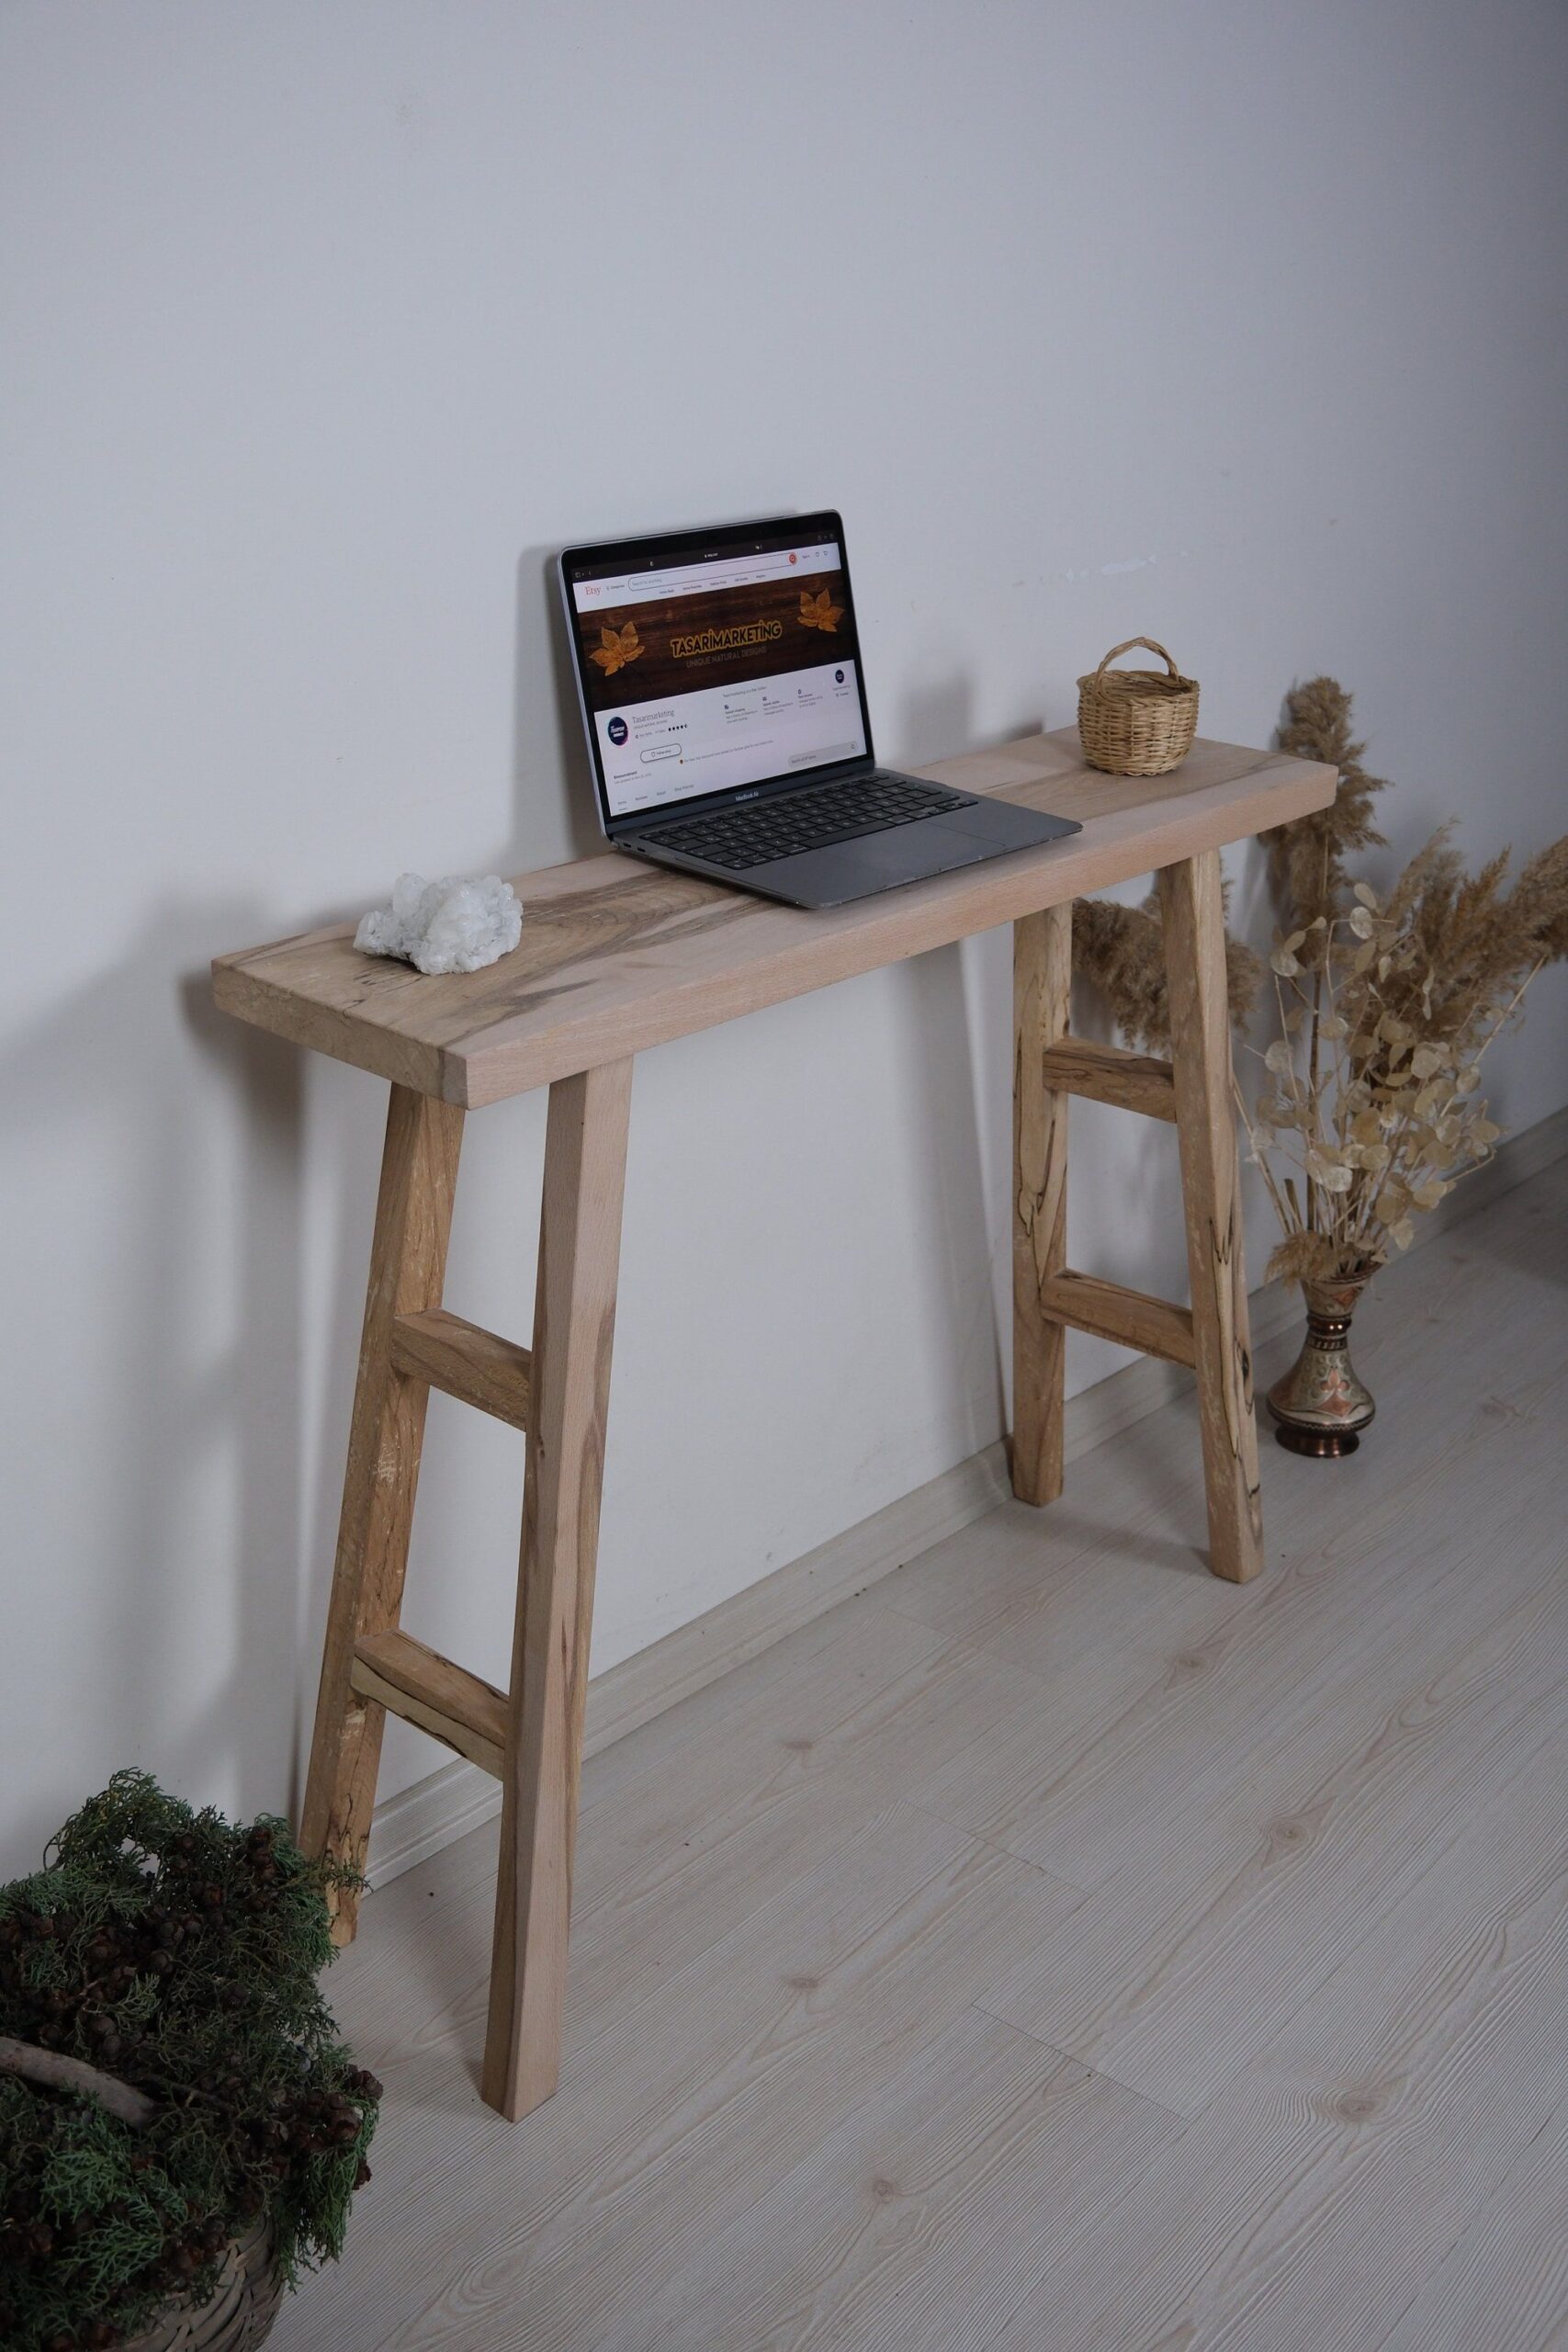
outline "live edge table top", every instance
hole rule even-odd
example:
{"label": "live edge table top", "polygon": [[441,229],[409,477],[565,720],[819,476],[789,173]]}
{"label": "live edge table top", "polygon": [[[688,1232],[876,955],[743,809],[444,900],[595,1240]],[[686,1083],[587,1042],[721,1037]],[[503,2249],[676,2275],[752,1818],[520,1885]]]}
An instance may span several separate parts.
{"label": "live edge table top", "polygon": [[613,852],[517,877],[525,921],[520,946],[484,971],[433,977],[354,950],[350,922],[216,959],[215,1001],[227,1012],[282,1036],[454,1104],[476,1108],[1105,888],[1283,823],[1329,803],[1337,779],[1333,767],[1201,739],[1176,773],[1157,779],[1117,778],[1086,767],[1075,727],[953,758],[919,772],[938,781],[1078,820],[1080,834],[826,911],[798,910]]}

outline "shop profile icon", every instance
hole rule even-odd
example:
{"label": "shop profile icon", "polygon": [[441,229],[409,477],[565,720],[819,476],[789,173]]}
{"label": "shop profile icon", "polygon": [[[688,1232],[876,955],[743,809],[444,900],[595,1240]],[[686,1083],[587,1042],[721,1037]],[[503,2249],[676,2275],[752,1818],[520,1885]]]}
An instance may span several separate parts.
{"label": "shop profile icon", "polygon": [[842,685],[845,681],[845,674],[843,670],[840,668],[834,671],[835,684]]}
{"label": "shop profile icon", "polygon": [[616,716],[608,719],[606,730],[612,743],[618,748],[627,741],[629,730],[627,723],[624,718]]}

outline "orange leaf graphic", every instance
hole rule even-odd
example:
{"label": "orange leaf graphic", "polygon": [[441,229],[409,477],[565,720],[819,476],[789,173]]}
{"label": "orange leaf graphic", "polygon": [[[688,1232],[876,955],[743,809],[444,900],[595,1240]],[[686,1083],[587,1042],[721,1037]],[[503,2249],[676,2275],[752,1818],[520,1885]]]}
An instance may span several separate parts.
{"label": "orange leaf graphic", "polygon": [[600,648],[592,651],[590,658],[603,668],[606,676],[610,676],[640,655],[644,650],[637,637],[635,620],[630,620],[618,630],[608,625],[602,626]]}
{"label": "orange leaf graphic", "polygon": [[815,596],[808,591],[802,589],[800,618],[802,626],[829,632],[835,631],[843,608],[831,604],[829,590],[826,586]]}

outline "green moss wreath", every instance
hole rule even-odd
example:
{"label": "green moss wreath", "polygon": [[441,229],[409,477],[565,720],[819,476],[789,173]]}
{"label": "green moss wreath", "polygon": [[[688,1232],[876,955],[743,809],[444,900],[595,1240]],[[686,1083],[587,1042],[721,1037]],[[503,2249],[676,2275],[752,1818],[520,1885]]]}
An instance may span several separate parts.
{"label": "green moss wreath", "polygon": [[0,1887],[0,2341],[12,2352],[69,2352],[113,2346],[142,2330],[171,2294],[210,2295],[230,2238],[265,2220],[286,2278],[339,2254],[352,2195],[363,2182],[381,2086],[341,2046],[315,1981],[331,1956],[323,1867],[306,1860],[279,1820],[237,1828],[212,1810],[194,1812],[140,1773],[123,1772],[64,1825],[38,1873]]}

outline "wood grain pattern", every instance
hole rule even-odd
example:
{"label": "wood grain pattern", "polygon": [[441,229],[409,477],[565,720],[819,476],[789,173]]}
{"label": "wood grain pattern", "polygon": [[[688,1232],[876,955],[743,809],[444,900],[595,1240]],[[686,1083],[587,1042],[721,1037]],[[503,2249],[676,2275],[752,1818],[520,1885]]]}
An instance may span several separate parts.
{"label": "wood grain pattern", "polygon": [[1047,1083],[1044,1055],[1067,1032],[1071,989],[1071,903],[1021,918],[1013,926],[1014,1081],[1013,1086],[1013,1422],[1010,1465],[1013,1491],[1020,1500],[1040,1506],[1061,1494],[1064,1459],[1065,1334],[1060,1321],[1043,1308],[1043,1290],[1066,1264],[1068,1096]]}
{"label": "wood grain pattern", "polygon": [[[999,1714],[987,1738],[925,1777],[922,1802],[960,1826],[1092,1891],[1119,1875],[1145,1892],[1169,1875],[1192,1894],[1236,1860],[1237,1822],[1291,1823],[1327,1770],[1359,1756],[1394,1690],[1423,1689],[1456,1645],[1473,1639],[1524,1594],[1539,1566],[1522,1544],[1497,1556],[1520,1503],[1538,1512],[1551,1486],[1552,1405],[1568,1375],[1568,1332],[1560,1315],[1529,1316],[1528,1284],[1503,1283],[1490,1253],[1450,1251],[1444,1240],[1439,1307],[1393,1306],[1374,1295],[1361,1338],[1381,1397],[1421,1400],[1398,1426],[1399,1479],[1371,1462],[1331,1482],[1270,1459],[1275,1507],[1288,1513],[1292,1538],[1269,1574],[1244,1590],[1176,1573],[1182,1553],[1160,1528],[1201,1525],[1190,1402],[1139,1430],[1134,1482],[1113,1444],[1085,1462],[1073,1487],[1071,1516],[1045,1562],[1031,1519],[1003,1512],[966,1535],[960,1578],[942,1548],[884,1588],[891,1606],[1051,1679],[1050,1724]],[[1509,1255],[1551,1285],[1568,1274],[1568,1256],[1550,1197],[1510,1210]],[[1429,1379],[1431,1362],[1484,1331],[1497,1333],[1476,1390]],[[1250,1949],[1230,1959],[1215,1939],[1214,2006],[1255,1982]],[[1396,1297],[1411,1277],[1404,1266],[1388,1276]],[[1287,1361],[1294,1330],[1274,1351]]]}
{"label": "wood grain pattern", "polygon": [[1222,881],[1218,852],[1211,849],[1162,870],[1158,876],[1173,1047],[1173,1066],[1210,1532],[1211,1565],[1217,1575],[1239,1583],[1257,1574],[1262,1563],[1262,1516],[1241,1221],[1230,1047]]}
{"label": "wood grain pattern", "polygon": [[[1295,1820],[1303,1797],[1336,1763],[1361,1753],[1369,1721],[1381,1718],[1392,1681],[1410,1689],[1519,1596],[1528,1559],[1478,1580],[1473,1547],[1442,1541],[1450,1478],[1463,1474],[1478,1507],[1505,1514],[1522,1452],[1495,1427],[1482,1439],[1435,1435],[1418,1448],[1399,1487],[1313,1514],[1312,1534],[1244,1609],[1224,1605],[1228,1587],[1136,1570],[1137,1525],[1122,1535],[1113,1510],[1099,1496],[1100,1583],[1111,1586],[1091,1608],[1070,1558],[1033,1609],[1007,1609],[978,1637],[987,1652],[1066,1680],[1047,1729],[1015,1713],[998,1715],[992,1735],[930,1774],[923,1801],[944,1818],[1092,1892],[1118,1875],[1177,1872],[1190,1889],[1236,1860],[1238,1806],[1226,1792],[1245,1787],[1247,1817],[1258,1826]],[[1358,1628],[1355,1669],[1347,1668],[1344,1627],[1353,1609]],[[1113,1598],[1121,1603],[1125,1626],[1107,1634],[1104,1613]],[[1146,1466],[1158,1477],[1183,1425]]]}
{"label": "wood grain pattern", "polygon": [[616,1291],[632,1066],[629,1059],[554,1083],[549,1099],[533,1348],[534,1408],[529,1436],[484,2084],[488,2102],[513,2120],[552,2094],[558,2080],[582,1736]]}
{"label": "wood grain pattern", "polygon": [[390,1342],[394,1364],[400,1373],[426,1383],[521,1430],[527,1426],[531,1398],[532,1364],[529,1351],[440,1308],[395,1317]]}
{"label": "wood grain pattern", "polygon": [[[440,1306],[463,1125],[462,1111],[397,1085],[389,1103],[335,1562],[300,1837],[304,1850],[363,1869],[374,1800],[384,1717],[382,1706],[352,1688],[353,1661],[359,1637],[396,1628],[400,1610],[428,1390],[393,1367],[390,1335],[396,1317]],[[333,1939],[351,1939],[357,1917],[357,1896],[342,1889],[333,1894]]]}
{"label": "wood grain pattern", "polygon": [[849,2117],[712,2246],[695,2277],[684,2276],[604,2343],[604,2352],[682,2352],[698,2344],[728,2352],[773,2352],[783,2339],[795,2352],[852,2345],[870,2352],[944,2352],[990,2342],[1052,2264],[1055,2250],[1118,2204],[1155,2154],[1179,2136],[1178,2120],[1022,2036],[996,2041],[973,2009],[908,2066],[888,2092]]}
{"label": "wood grain pattern", "polygon": [[1190,1366],[1195,1363],[1194,1322],[1190,1310],[1156,1297],[1072,1269],[1065,1269],[1043,1282],[1039,1298],[1042,1314],[1063,1324],[1176,1363]]}
{"label": "wood grain pattern", "polygon": [[[1045,1944],[999,1983],[987,2008],[1179,2112],[1194,2115],[1259,2052],[1271,2028],[1272,1978],[1286,1966],[1303,1997],[1330,1972],[1350,1939],[1368,1935],[1434,1858],[1452,1846],[1474,1805],[1532,1766],[1543,1726],[1562,1720],[1568,1670],[1560,1646],[1545,1637],[1563,1608],[1560,1546],[1540,1530],[1539,1486],[1494,1531],[1519,1548],[1516,1600],[1489,1624],[1429,1661],[1417,1687],[1382,1678],[1382,1712],[1371,1717],[1365,1688],[1359,1720],[1336,1722],[1326,1749],[1301,1746],[1270,1787],[1163,1839],[1156,1869],[1134,1852]],[[1419,1792],[1421,1834],[1409,1829]],[[1517,1484],[1523,1449],[1512,1455]],[[1475,1566],[1473,1539],[1463,1555]]]}
{"label": "wood grain pattern", "polygon": [[238,1017],[421,1091],[475,1107],[941,945],[1263,830],[1327,803],[1336,785],[1334,769],[1240,747],[1201,741],[1179,772],[1161,779],[1112,778],[1086,769],[1074,728],[940,763],[924,772],[941,780],[1081,820],[1082,834],[833,910],[810,912],[773,904],[612,854],[519,877],[525,915],[520,947],[481,973],[433,978],[354,951],[350,922],[217,960],[213,978],[218,1003]]}
{"label": "wood grain pattern", "polygon": [[[408,2335],[382,2335],[388,2347],[440,2340],[459,2311],[479,2343],[533,2352],[582,2352],[637,2325],[655,2297],[700,2267],[721,2233],[750,2211],[770,2177],[805,2159],[842,2120],[873,2105],[974,2003],[988,1949],[1018,1954],[1077,1898],[1039,1874],[897,1804],[863,1823],[854,1838],[812,1871],[742,1912],[720,1941],[602,2016],[600,2032],[570,2060],[557,2098],[507,2141],[510,2199],[472,2227],[473,2157],[459,2134],[425,2135],[400,2240],[365,2319],[384,2324],[389,2285],[411,2317]],[[387,2078],[405,2112],[426,2097],[430,2068]],[[561,2163],[562,2146],[597,2142],[595,2164]]]}
{"label": "wood grain pattern", "polygon": [[423,1730],[498,1779],[502,1777],[508,1712],[506,1694],[400,1630],[359,1637],[350,1679],[355,1690]]}
{"label": "wood grain pattern", "polygon": [[1388,2339],[1383,2352],[1468,2352],[1491,2341],[1500,2315],[1506,2313],[1507,2352],[1560,2352],[1568,2337],[1568,2101],[1564,2101],[1548,2125],[1522,2150]]}
{"label": "wood grain pattern", "polygon": [[[1502,2195],[1509,2172],[1568,2098],[1568,2046],[1562,2035],[1568,1980],[1568,1853],[1549,1783],[1568,1763],[1559,1741],[1541,1782],[1525,1782],[1463,1817],[1424,1876],[1280,2029],[1241,2081],[1214,2098],[1176,2148],[1156,2154],[1125,2210],[1087,2235],[1018,2312],[1019,2342],[1066,2352],[1100,2352],[1107,2345],[1201,2345],[1216,2352],[1254,2352],[1254,2346],[1427,2346],[1450,2339],[1398,2327],[1423,2279],[1439,2274],[1455,2239]],[[1568,2320],[1558,2266],[1549,2261],[1528,2273],[1498,2266],[1480,2331],[1451,2339],[1467,2352],[1562,2341]],[[1508,2210],[1533,2233],[1526,2185],[1517,2175]]]}
{"label": "wood grain pattern", "polygon": [[[934,1637],[855,1600],[599,1754],[583,1770],[565,2017],[568,2057],[605,2016],[626,2013],[670,1974],[728,1937],[739,1920],[819,1870],[886,1810],[908,1752],[923,1742],[942,1757],[953,1753],[977,1704],[1017,1703],[1023,1679],[978,1657],[962,1673]],[[463,1896],[484,1907],[484,1928],[457,1937],[463,1964],[450,1973],[434,1964],[425,1981],[453,1987],[446,2007],[423,2023],[420,2052],[446,2051],[445,2088],[460,2079],[459,2055],[481,2046],[487,2013],[486,1954],[494,1905],[495,1838],[492,1831],[463,1843],[475,1866],[462,1877]],[[355,1955],[383,1989],[408,1963],[395,1938],[389,1951],[378,1937],[362,1939]],[[553,2101],[536,2112],[519,2143],[552,2130]]]}
{"label": "wood grain pattern", "polygon": [[1044,1057],[1046,1083],[1054,1089],[1168,1122],[1175,1121],[1176,1112],[1172,1067],[1168,1061],[1112,1045],[1069,1036],[1048,1047]]}
{"label": "wood grain pattern", "polygon": [[[1010,1503],[601,1753],[585,1769],[567,2063],[558,2095],[513,2132],[479,2104],[453,2059],[482,2035],[495,1844],[481,1831],[375,1895],[376,1931],[340,1957],[330,1988],[346,2039],[389,2084],[388,2119],[344,2257],[284,2305],[276,2352],[754,2352],[761,2346],[856,2352],[1540,2352],[1568,2340],[1559,2208],[1568,2099],[1568,1581],[1562,1573],[1562,1461],[1568,1443],[1568,1162],[1389,1267],[1366,1302],[1359,1350],[1380,1396],[1379,1445],[1337,1466],[1265,1456],[1276,1557],[1269,1577],[1237,1588],[1200,1571],[1202,1501],[1190,1396],[1079,1460],[1068,1497],[1046,1517]],[[1116,1966],[1128,1996],[1100,2064],[1050,2045],[1051,2014],[1092,2016]],[[1043,2004],[1025,2023],[987,2024],[997,1987],[1027,1974]],[[1430,1366],[1463,1349],[1466,1381],[1433,1381]],[[1055,1856],[1087,1871],[1089,1894],[1065,1883]]]}

